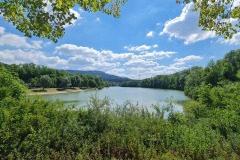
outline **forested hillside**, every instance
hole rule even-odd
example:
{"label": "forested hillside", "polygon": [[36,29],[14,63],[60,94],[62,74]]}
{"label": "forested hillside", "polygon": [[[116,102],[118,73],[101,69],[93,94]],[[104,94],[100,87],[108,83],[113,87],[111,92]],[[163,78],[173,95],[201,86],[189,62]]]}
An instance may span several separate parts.
{"label": "forested hillside", "polygon": [[8,71],[23,81],[23,83],[30,87],[38,87],[40,86],[46,88],[52,87],[57,88],[81,87],[92,88],[102,88],[106,85],[102,78],[103,77],[89,75],[85,74],[86,75],[80,74],[72,74],[64,70],[58,70],[46,67],[47,66],[39,66],[33,63],[16,65],[16,64],[7,65],[7,64],[0,63],[0,66],[4,66]]}
{"label": "forested hillside", "polygon": [[[100,101],[96,96],[92,96],[88,106],[84,108],[76,108],[73,106],[64,106],[59,102],[52,102],[46,101],[38,97],[30,97],[26,95],[26,89],[14,72],[8,72],[6,68],[0,65],[0,159],[143,159],[141,160],[150,159],[192,159],[196,160],[221,159],[240,159],[240,109],[239,54],[239,50],[228,53],[223,59],[216,62],[210,62],[206,68],[202,68],[196,67],[180,73],[186,73],[184,86],[182,87],[189,96],[193,97],[197,101],[191,101],[184,105],[184,113],[173,113],[171,102],[165,106],[152,105],[154,112],[139,107],[127,102],[121,106],[114,106],[107,97]],[[168,117],[163,116],[167,111],[169,113]]]}
{"label": "forested hillside", "polygon": [[110,82],[119,82],[131,80],[128,78],[126,78],[113,75],[105,73],[106,72],[98,71],[91,71],[75,70],[65,70],[67,71],[74,74],[86,74],[95,76],[99,76],[103,78],[103,80]]}

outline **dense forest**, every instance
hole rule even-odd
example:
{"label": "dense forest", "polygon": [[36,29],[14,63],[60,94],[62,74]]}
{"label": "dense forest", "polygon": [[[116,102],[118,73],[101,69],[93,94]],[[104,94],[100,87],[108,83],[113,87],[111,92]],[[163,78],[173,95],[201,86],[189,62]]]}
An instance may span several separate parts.
{"label": "dense forest", "polygon": [[[60,102],[54,102],[46,101],[38,97],[30,97],[26,95],[26,88],[15,74],[16,72],[9,72],[2,64],[0,71],[0,159],[167,159],[193,159],[197,160],[212,159],[240,159],[240,71],[240,49],[229,53],[221,60],[215,62],[211,61],[206,68],[194,67],[188,70],[171,75],[165,76],[159,76],[141,81],[137,81],[139,86],[146,87],[168,88],[184,90],[186,94],[195,99],[184,104],[184,113],[172,112],[172,102],[165,106],[151,105],[156,110],[151,112],[144,108],[140,108],[128,102],[120,106],[113,106],[109,98],[99,99],[95,96],[92,96],[88,106],[84,108],[76,108],[73,106],[65,106]],[[169,111],[168,117],[163,116]]]}
{"label": "dense forest", "polygon": [[16,64],[7,65],[7,64],[0,63],[0,66],[4,66],[8,71],[17,77],[22,80],[22,82],[30,88],[34,87],[38,87],[49,88],[49,87],[58,88],[80,87],[89,88],[102,88],[106,86],[106,84],[100,76],[95,76],[84,74],[72,74],[64,70],[58,70],[46,67],[47,66],[39,66],[33,63],[16,65]]}

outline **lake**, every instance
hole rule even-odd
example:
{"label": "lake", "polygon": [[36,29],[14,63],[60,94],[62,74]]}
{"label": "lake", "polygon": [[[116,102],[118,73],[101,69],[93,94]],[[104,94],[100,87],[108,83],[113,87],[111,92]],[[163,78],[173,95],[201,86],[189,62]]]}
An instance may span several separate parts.
{"label": "lake", "polygon": [[[178,101],[185,101],[191,99],[183,94],[185,93],[181,91],[172,90],[160,89],[141,88],[123,87],[110,87],[108,88],[104,88],[100,90],[89,90],[71,93],[52,94],[48,95],[43,95],[44,98],[50,100],[55,100],[59,99],[60,101],[64,102],[65,105],[69,105],[74,104],[78,107],[81,107],[87,105],[90,99],[91,94],[92,95],[97,94],[100,99],[102,99],[106,96],[107,96],[112,99],[115,104],[121,105],[128,100],[134,104],[136,104],[139,106],[144,106],[148,108],[153,104],[157,104],[157,103],[161,105],[167,104],[168,100],[171,99],[175,102]],[[173,109],[176,111],[182,112],[183,110],[181,105],[174,103],[175,108]]]}

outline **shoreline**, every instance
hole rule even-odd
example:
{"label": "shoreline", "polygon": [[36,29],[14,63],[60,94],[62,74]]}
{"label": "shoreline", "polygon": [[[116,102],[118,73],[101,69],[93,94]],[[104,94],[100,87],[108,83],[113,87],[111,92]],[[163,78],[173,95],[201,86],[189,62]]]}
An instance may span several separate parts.
{"label": "shoreline", "polygon": [[28,89],[28,91],[27,95],[41,95],[56,94],[71,93],[79,92],[83,91],[96,90],[93,88],[81,89],[77,88],[71,89],[67,89],[63,90],[58,88],[45,88],[45,90],[42,90],[42,88],[35,88],[33,89]]}

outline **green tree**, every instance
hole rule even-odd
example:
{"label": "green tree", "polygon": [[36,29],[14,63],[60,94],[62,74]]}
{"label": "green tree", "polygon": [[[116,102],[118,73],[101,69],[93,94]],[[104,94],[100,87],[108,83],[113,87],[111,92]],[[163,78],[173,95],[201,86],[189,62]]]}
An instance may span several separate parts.
{"label": "green tree", "polygon": [[10,74],[5,68],[1,67],[0,68],[0,101],[4,99],[5,98],[9,97],[10,98],[14,98],[18,99],[20,97],[26,92],[26,88],[21,84],[19,79],[16,77]]}
{"label": "green tree", "polygon": [[211,84],[216,86],[218,82],[221,82],[219,81],[223,80],[223,76],[221,76],[221,72],[223,71],[223,66],[219,61],[216,63],[212,60],[210,60],[207,66],[204,70],[204,74],[203,72],[205,81],[206,84]]}
{"label": "green tree", "polygon": [[194,99],[197,99],[198,97],[198,90],[200,85],[203,81],[203,73],[204,71],[202,67],[193,67],[192,69],[191,67],[190,73],[186,78],[184,89],[185,94],[189,96]]}
{"label": "green tree", "polygon": [[71,79],[68,77],[63,77],[59,80],[61,81],[60,86],[61,87],[64,89],[65,89],[71,86]]}
{"label": "green tree", "polygon": [[120,6],[125,4],[126,0],[69,0],[65,1],[59,0],[47,0],[49,1],[37,0],[32,1],[26,0],[5,0],[0,2],[0,14],[3,15],[4,19],[9,22],[13,25],[20,31],[24,33],[26,37],[30,37],[35,36],[43,38],[47,38],[57,43],[57,39],[62,38],[64,34],[65,29],[64,25],[71,24],[73,20],[77,18],[75,14],[70,11],[74,6],[79,5],[82,9],[86,11],[93,12],[100,11],[107,14],[112,15],[115,17],[119,17],[120,13]]}
{"label": "green tree", "polygon": [[79,76],[78,75],[74,75],[70,77],[71,83],[71,87],[75,88],[73,87],[79,87],[81,85],[81,81]]}
{"label": "green tree", "polygon": [[[218,35],[224,35],[224,38],[230,38],[239,31],[240,27],[239,23],[240,21],[240,9],[239,2],[235,0],[199,0],[201,1],[195,0],[176,0],[177,3],[189,3],[193,2],[194,4],[194,10],[196,11],[200,10],[200,15],[199,20],[198,22],[199,26],[203,28],[203,30],[215,31]],[[234,23],[234,21],[235,20],[238,22]]]}
{"label": "green tree", "polygon": [[52,85],[52,81],[50,77],[48,75],[45,75],[41,76],[41,77],[39,81],[41,88],[42,86],[44,91],[44,88],[48,88]]}

